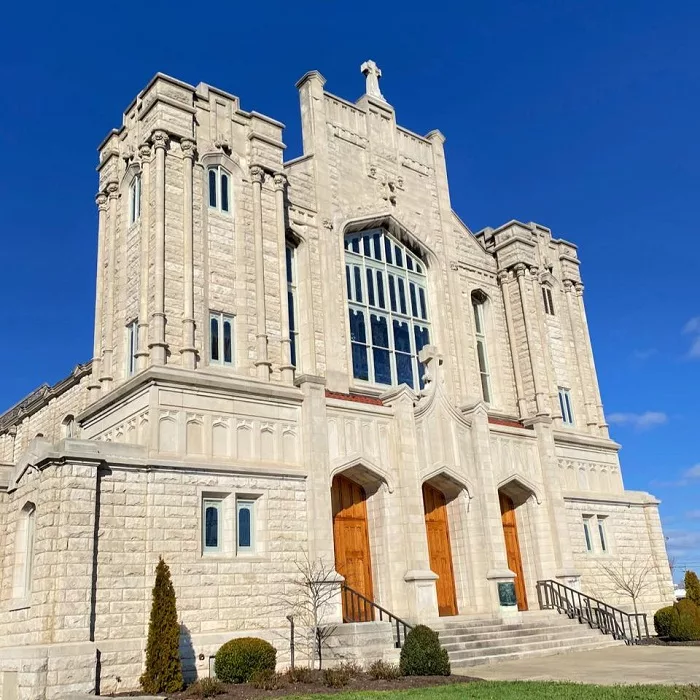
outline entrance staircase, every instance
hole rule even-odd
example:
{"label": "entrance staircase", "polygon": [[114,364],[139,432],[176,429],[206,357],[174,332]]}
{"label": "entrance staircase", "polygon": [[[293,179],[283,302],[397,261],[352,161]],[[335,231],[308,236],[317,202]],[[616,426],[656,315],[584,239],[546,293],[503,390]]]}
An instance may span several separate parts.
{"label": "entrance staircase", "polygon": [[493,618],[476,618],[468,616],[459,616],[452,618],[443,618],[429,626],[439,633],[440,642],[448,652],[453,668],[479,665],[539,656],[559,654],[572,651],[580,651],[624,645],[624,641],[615,639],[554,611],[534,611],[521,613],[521,620],[511,622]]}

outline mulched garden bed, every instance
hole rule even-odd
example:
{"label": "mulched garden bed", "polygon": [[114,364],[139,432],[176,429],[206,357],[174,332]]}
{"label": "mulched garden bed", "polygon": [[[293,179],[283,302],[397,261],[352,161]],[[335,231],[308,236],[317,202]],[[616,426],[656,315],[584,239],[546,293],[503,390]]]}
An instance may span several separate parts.
{"label": "mulched garden bed", "polygon": [[[331,688],[324,684],[322,674],[316,671],[311,674],[309,683],[289,683],[285,678],[282,687],[274,690],[264,690],[255,688],[249,684],[226,685],[224,694],[214,696],[213,700],[253,700],[259,698],[281,697],[289,695],[301,695],[321,693],[327,694],[366,691],[402,690],[471,682],[481,680],[473,677],[456,675],[446,676],[407,676],[391,680],[374,680],[364,673],[360,673],[352,676],[346,685],[338,688]],[[193,694],[187,690],[167,696],[172,700],[195,700],[199,697]]]}
{"label": "mulched garden bed", "polygon": [[671,641],[663,638],[655,637],[649,637],[648,639],[644,639],[639,642],[640,645],[676,646],[700,646],[700,640],[686,641]]}

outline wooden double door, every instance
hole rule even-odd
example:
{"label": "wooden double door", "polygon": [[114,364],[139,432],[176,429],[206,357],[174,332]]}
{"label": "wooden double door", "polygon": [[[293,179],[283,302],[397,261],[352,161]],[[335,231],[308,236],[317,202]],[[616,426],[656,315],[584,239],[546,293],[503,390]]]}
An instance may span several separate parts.
{"label": "wooden double door", "polygon": [[510,570],[516,574],[514,582],[518,610],[524,611],[528,609],[525,581],[523,573],[521,554],[518,535],[515,507],[511,498],[499,490],[499,497],[508,566]]}
{"label": "wooden double door", "polygon": [[431,570],[440,577],[436,582],[439,616],[445,616],[458,615],[453,565],[450,541],[446,502],[444,494],[426,482],[423,486],[423,498],[426,530],[427,536]]}
{"label": "wooden double door", "polygon": [[[338,475],[333,479],[331,492],[332,501],[335,562],[336,571],[344,577],[347,586],[368,600],[373,601],[372,570],[370,552],[366,502],[366,494],[362,486],[342,475]],[[350,592],[344,591],[342,599],[344,620],[348,622],[361,622],[374,620],[372,606],[363,603],[361,599]]]}

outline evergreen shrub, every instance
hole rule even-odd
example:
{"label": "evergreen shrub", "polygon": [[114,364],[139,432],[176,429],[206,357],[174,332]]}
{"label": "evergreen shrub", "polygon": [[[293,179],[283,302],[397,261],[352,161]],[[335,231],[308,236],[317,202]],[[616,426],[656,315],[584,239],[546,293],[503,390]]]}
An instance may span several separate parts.
{"label": "evergreen shrub", "polygon": [[441,646],[437,633],[425,625],[418,625],[410,631],[406,637],[400,656],[400,670],[402,675],[409,676],[424,676],[439,675],[446,676],[450,675],[450,664],[447,651]]}
{"label": "evergreen shrub", "polygon": [[249,681],[254,672],[268,670],[274,672],[276,667],[276,651],[274,647],[264,640],[252,637],[242,637],[226,642],[217,652],[215,658],[215,673],[217,678],[225,683],[244,683]]}

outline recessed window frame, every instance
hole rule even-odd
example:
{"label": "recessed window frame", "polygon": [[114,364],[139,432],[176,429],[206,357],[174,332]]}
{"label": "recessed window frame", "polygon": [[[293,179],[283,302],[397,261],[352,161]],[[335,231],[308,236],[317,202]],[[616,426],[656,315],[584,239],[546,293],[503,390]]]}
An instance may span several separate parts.
{"label": "recessed window frame", "polygon": [[607,516],[596,515],[598,535],[602,554],[609,554],[610,550],[609,544],[609,540],[606,521],[607,521]]}
{"label": "recessed window frame", "polygon": [[[230,367],[235,366],[235,316],[221,312],[211,311],[209,319],[209,364]],[[228,349],[226,343],[226,332],[227,324],[229,333]]]}
{"label": "recessed window frame", "polygon": [[350,370],[354,381],[361,385],[396,386],[404,382],[414,389],[423,387],[422,372],[418,356],[420,349],[429,343],[432,331],[428,295],[427,264],[405,244],[382,228],[347,233],[344,240],[345,278],[350,338]]}
{"label": "recessed window frame", "polygon": [[[236,553],[246,555],[254,554],[256,551],[256,499],[245,497],[236,497],[236,525],[235,529],[236,539]],[[248,513],[247,533],[245,533],[244,526],[242,526],[241,521],[244,512]],[[242,545],[242,540],[248,543]],[[243,536],[247,534],[247,537]]]}
{"label": "recessed window frame", "polygon": [[130,226],[134,224],[139,220],[141,215],[142,195],[142,189],[141,174],[137,173],[132,179],[129,185],[129,196],[128,200],[129,212],[129,224]]}
{"label": "recessed window frame", "polygon": [[586,552],[590,554],[594,552],[593,535],[591,527],[591,523],[594,519],[594,516],[590,515],[584,515],[583,520],[584,540],[586,548]]}
{"label": "recessed window frame", "polygon": [[560,408],[562,415],[562,423],[567,426],[574,426],[575,424],[570,389],[563,387],[558,387],[558,393]]}
{"label": "recessed window frame", "polygon": [[493,400],[493,393],[491,381],[487,347],[486,326],[486,316],[485,309],[488,298],[477,290],[471,293],[471,299],[474,323],[475,343],[475,349],[483,401],[489,405]]}
{"label": "recessed window frame", "polygon": [[223,214],[230,215],[232,210],[232,203],[231,174],[227,169],[220,165],[212,165],[207,168],[207,192],[209,208],[219,212]]}
{"label": "recessed window frame", "polygon": [[546,284],[542,286],[543,303],[545,312],[548,315],[554,316],[555,314],[552,289],[550,286]]}
{"label": "recessed window frame", "polygon": [[136,372],[137,365],[138,339],[139,332],[138,323],[138,319],[135,319],[126,325],[126,371],[127,377],[133,376]]}
{"label": "recessed window frame", "polygon": [[[224,550],[224,498],[210,497],[206,496],[202,498],[201,519],[201,546],[203,555],[216,555],[221,554]],[[216,529],[216,545],[209,544],[208,531],[207,512],[209,508],[215,513],[217,518]]]}
{"label": "recessed window frame", "polygon": [[298,340],[299,336],[298,323],[298,287],[297,246],[287,240],[285,250],[285,266],[287,282],[287,294],[289,329],[290,353],[290,364],[296,368],[298,364],[298,353],[299,349]]}

